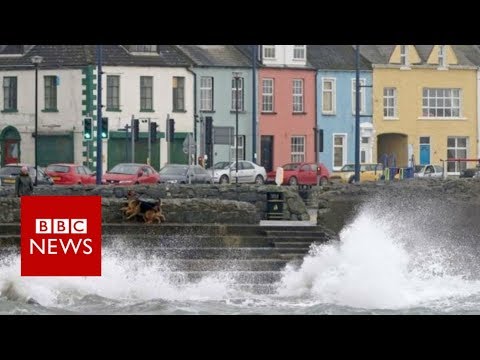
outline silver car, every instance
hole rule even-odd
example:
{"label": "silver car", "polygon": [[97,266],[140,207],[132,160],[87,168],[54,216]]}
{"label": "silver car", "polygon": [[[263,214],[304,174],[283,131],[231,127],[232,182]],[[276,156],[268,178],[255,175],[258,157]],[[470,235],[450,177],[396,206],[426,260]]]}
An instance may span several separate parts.
{"label": "silver car", "polygon": [[439,178],[443,176],[443,167],[438,165],[435,165],[430,164],[426,165],[416,165],[415,168],[414,177],[417,178],[423,178],[434,177]]}
{"label": "silver car", "polygon": [[209,172],[199,165],[195,165],[167,164],[161,169],[159,173],[160,177],[160,183],[188,184],[205,184],[212,183],[212,179],[211,172]]}
{"label": "silver car", "polygon": [[[265,168],[252,162],[243,160],[238,162],[238,183],[247,183],[264,184],[265,180],[267,176]],[[214,183],[225,184],[232,183],[236,183],[237,170],[236,167],[236,162],[219,162],[214,165],[214,175],[213,179]]]}

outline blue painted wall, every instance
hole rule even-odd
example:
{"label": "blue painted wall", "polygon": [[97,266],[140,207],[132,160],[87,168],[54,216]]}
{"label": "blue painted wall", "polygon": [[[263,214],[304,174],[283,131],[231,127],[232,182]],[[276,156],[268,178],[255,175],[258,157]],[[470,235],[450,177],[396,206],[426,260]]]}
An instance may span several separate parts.
{"label": "blue painted wall", "polygon": [[[356,76],[355,71],[327,71],[319,70],[317,76],[317,126],[324,131],[324,152],[319,154],[320,162],[324,163],[330,171],[333,171],[333,133],[345,133],[347,136],[347,156],[346,163],[354,163],[355,159],[355,116],[353,111],[355,99],[352,96],[352,81]],[[322,114],[322,103],[323,99],[322,94],[322,78],[334,78],[336,81],[335,101],[336,109],[335,114],[331,115]],[[365,109],[364,114],[368,115],[372,115],[372,88],[363,88],[365,96]],[[372,85],[372,71],[360,71],[360,79],[365,79],[365,85]],[[359,121],[372,123],[372,118],[363,117]]]}
{"label": "blue painted wall", "polygon": [[[239,112],[239,126],[238,133],[245,136],[245,159],[251,161],[252,159],[252,138],[253,134],[252,123],[252,68],[229,68],[207,67],[197,67],[193,69],[197,76],[197,90],[196,88],[197,113],[203,117],[212,116],[213,120],[213,126],[233,127],[235,132],[236,120],[236,116],[235,109],[232,109],[232,72],[237,71],[241,72],[244,79],[245,88],[244,91],[244,111]],[[200,80],[202,76],[214,77],[214,100],[212,112],[201,112],[200,95]],[[215,157],[213,162],[228,161],[232,161],[230,154],[230,145],[214,145],[214,151]],[[200,141],[200,132],[198,129],[198,141]]]}

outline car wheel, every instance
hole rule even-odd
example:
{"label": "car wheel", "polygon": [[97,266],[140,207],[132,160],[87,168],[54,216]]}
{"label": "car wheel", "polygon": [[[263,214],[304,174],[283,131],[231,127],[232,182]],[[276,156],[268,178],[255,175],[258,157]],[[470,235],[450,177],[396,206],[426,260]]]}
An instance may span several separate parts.
{"label": "car wheel", "polygon": [[220,178],[219,183],[222,184],[228,184],[229,182],[228,176],[224,175]]}
{"label": "car wheel", "polygon": [[355,176],[353,175],[349,178],[348,183],[351,184],[355,183]]}
{"label": "car wheel", "polygon": [[261,175],[257,175],[255,179],[255,184],[262,185],[264,184],[264,180],[262,176]]}
{"label": "car wheel", "polygon": [[135,185],[139,185],[139,182],[135,182]]}
{"label": "car wheel", "polygon": [[320,186],[324,186],[328,185],[328,179],[324,177],[323,176],[320,180]]}
{"label": "car wheel", "polygon": [[298,185],[298,181],[296,177],[291,177],[289,180],[288,184],[292,186]]}

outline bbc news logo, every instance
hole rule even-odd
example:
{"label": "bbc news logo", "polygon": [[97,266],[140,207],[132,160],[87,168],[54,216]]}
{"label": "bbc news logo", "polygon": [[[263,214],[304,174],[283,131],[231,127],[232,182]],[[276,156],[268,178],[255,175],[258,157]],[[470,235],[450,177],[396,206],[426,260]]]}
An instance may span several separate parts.
{"label": "bbc news logo", "polygon": [[21,198],[21,276],[101,276],[101,196],[30,196]]}

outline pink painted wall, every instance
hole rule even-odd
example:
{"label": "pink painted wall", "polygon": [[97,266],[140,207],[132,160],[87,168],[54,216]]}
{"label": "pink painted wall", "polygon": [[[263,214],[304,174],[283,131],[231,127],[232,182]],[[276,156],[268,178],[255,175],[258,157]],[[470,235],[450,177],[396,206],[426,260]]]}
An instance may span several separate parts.
{"label": "pink painted wall", "polygon": [[[261,68],[259,72],[259,110],[260,114],[259,127],[260,135],[267,135],[274,136],[273,157],[273,169],[284,164],[291,162],[291,136],[305,136],[305,162],[315,161],[314,143],[315,111],[315,70],[304,70],[273,68]],[[274,78],[274,107],[273,114],[262,112],[262,78]],[[304,114],[293,114],[293,79],[304,79]]]}

